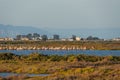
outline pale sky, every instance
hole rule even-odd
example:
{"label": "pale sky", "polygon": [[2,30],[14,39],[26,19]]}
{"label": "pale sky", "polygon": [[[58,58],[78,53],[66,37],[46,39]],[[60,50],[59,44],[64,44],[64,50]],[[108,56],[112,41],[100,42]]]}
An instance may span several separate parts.
{"label": "pale sky", "polygon": [[30,26],[44,28],[120,28],[120,0],[0,0],[0,24],[7,24],[21,26]]}
{"label": "pale sky", "polygon": [[109,38],[120,37],[120,0],[0,0],[0,24],[18,26],[28,26],[37,27],[41,29],[47,30],[48,32],[52,32],[52,34],[59,34],[65,36],[70,36],[73,34],[83,37],[86,37],[90,35],[97,36],[103,38]]}

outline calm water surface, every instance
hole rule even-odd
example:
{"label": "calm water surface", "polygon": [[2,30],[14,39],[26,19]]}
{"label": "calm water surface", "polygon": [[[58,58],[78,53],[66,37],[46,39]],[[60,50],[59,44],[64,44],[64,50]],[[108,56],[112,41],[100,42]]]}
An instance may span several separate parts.
{"label": "calm water surface", "polygon": [[23,74],[15,73],[3,72],[4,73],[0,73],[0,76],[3,77],[14,76],[25,75],[30,77],[41,76],[48,76],[50,74]]}
{"label": "calm water surface", "polygon": [[31,53],[36,52],[49,55],[57,54],[58,55],[63,55],[76,54],[86,54],[91,55],[104,56],[111,55],[116,56],[120,56],[120,50],[0,50],[0,54],[2,52],[9,52],[19,55],[27,55]]}

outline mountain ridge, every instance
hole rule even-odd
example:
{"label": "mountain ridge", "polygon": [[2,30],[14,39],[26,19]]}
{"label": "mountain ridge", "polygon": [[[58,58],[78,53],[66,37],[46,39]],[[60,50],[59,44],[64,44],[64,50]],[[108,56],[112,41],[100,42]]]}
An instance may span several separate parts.
{"label": "mountain ridge", "polygon": [[49,34],[49,32],[42,29],[29,26],[20,26],[6,25],[0,24],[0,37],[16,37],[14,36],[21,34],[22,35],[23,34],[34,33],[43,34],[47,34],[45,35]]}

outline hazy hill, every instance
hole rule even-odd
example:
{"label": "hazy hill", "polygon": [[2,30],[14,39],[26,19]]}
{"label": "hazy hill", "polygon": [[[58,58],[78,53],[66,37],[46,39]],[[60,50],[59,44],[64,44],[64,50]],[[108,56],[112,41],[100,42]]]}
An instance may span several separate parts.
{"label": "hazy hill", "polygon": [[33,27],[19,26],[6,25],[0,24],[0,37],[14,37],[19,34],[24,34],[33,33],[46,34],[47,36],[48,32],[47,31],[37,28]]}

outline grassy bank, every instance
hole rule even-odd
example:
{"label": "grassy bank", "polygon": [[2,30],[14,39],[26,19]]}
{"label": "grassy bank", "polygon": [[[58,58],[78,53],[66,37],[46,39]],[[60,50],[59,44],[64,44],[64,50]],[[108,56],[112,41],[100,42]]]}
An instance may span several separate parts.
{"label": "grassy bank", "polygon": [[29,77],[24,75],[20,76],[12,76],[5,78],[0,78],[2,80],[38,80],[119,80],[120,78],[120,56],[107,56],[99,57],[101,56],[96,56],[82,55],[84,54],[78,55],[66,55],[62,56],[56,55],[46,55],[35,53],[33,53],[29,55],[17,55],[10,53],[0,53],[0,72],[8,72],[23,73],[27,73],[44,74],[50,74],[49,76],[41,77],[40,76],[36,77]]}

